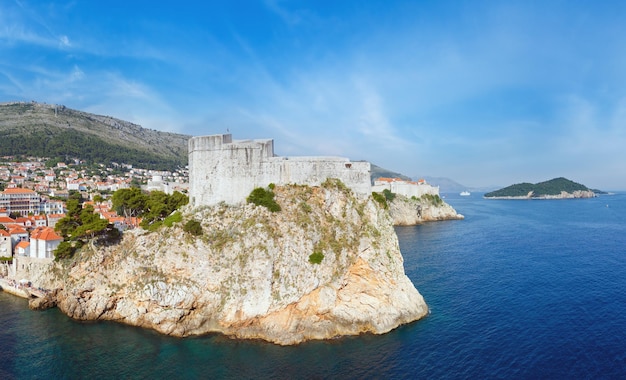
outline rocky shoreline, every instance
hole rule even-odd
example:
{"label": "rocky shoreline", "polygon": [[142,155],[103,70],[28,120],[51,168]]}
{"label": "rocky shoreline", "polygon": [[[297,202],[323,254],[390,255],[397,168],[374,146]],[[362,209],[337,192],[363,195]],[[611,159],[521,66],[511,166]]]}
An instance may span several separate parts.
{"label": "rocky shoreline", "polygon": [[575,191],[570,193],[563,191],[559,194],[555,195],[543,195],[535,196],[532,192],[525,196],[500,196],[484,197],[484,199],[514,200],[540,200],[563,199],[578,199],[593,198],[597,196],[594,191]]}
{"label": "rocky shoreline", "polygon": [[[283,210],[274,214],[263,207],[249,204],[238,206],[218,206],[183,210],[184,221],[193,218],[201,222],[206,235],[196,238],[182,232],[182,223],[150,233],[140,229],[126,233],[120,245],[97,249],[87,246],[71,261],[53,263],[38,285],[55,290],[41,300],[33,301],[33,308],[57,307],[71,318],[82,320],[109,320],[153,329],[165,334],[182,337],[217,332],[236,338],[261,339],[281,345],[296,344],[307,340],[368,333],[380,334],[424,317],[429,311],[425,301],[404,272],[403,262],[390,214],[370,198],[359,198],[348,189],[339,185],[323,187],[295,186],[275,187],[276,199]],[[312,253],[321,254],[323,258],[318,264],[311,259]]]}
{"label": "rocky shoreline", "polygon": [[417,225],[426,222],[449,220],[460,220],[465,219],[463,215],[458,213],[454,208],[439,198],[427,199],[420,199],[410,198],[400,195],[396,195],[393,201],[389,202],[389,212],[392,219],[392,223],[396,226],[406,226]]}

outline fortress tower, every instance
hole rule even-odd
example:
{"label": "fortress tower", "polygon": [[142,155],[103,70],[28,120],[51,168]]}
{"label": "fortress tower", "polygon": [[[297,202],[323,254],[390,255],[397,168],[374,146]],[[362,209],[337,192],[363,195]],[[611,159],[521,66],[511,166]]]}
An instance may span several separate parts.
{"label": "fortress tower", "polygon": [[254,188],[267,186],[271,183],[278,185],[295,184],[316,186],[321,184],[328,178],[337,178],[358,194],[367,195],[371,194],[370,171],[370,163],[364,161],[352,162],[346,158],[338,157],[279,157],[274,155],[273,139],[251,140],[233,140],[231,134],[216,135],[193,137],[189,140],[189,155],[190,201],[193,206],[214,205],[219,203],[236,204],[243,202]]}

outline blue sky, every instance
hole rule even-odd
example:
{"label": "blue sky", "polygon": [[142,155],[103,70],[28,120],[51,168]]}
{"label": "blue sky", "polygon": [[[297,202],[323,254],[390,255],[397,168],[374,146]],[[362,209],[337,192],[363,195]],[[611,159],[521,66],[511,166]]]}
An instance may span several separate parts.
{"label": "blue sky", "polygon": [[235,139],[274,138],[277,155],[335,155],[364,160],[407,175],[448,177],[470,187],[503,186],[524,181],[535,182],[563,176],[591,187],[613,190],[626,190],[626,2],[614,1],[228,1],[60,1],[0,0],[0,102],[35,100],[124,119],[152,129],[197,135],[231,132]]}

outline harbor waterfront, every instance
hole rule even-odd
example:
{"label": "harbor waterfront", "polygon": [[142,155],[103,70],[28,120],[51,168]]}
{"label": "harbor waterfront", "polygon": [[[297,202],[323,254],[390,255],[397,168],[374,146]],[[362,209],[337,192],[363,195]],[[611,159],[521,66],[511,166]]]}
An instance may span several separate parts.
{"label": "harbor waterfront", "polygon": [[168,337],[149,330],[111,323],[75,322],[54,309],[41,312],[30,311],[26,300],[4,293],[0,297],[0,378],[298,378],[416,378],[618,378],[626,376],[626,251],[626,195],[622,193],[590,199],[526,201],[486,200],[479,194],[473,193],[469,196],[447,195],[445,200],[465,216],[465,220],[428,223],[417,226],[396,228],[407,274],[424,297],[432,312],[428,317],[383,335],[365,335],[284,347],[258,341],[233,340],[217,334],[185,339]]}

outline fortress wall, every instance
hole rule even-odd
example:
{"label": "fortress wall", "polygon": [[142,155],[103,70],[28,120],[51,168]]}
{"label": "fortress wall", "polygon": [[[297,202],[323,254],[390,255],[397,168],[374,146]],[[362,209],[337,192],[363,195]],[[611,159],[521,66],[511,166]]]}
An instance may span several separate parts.
{"label": "fortress wall", "polygon": [[231,135],[216,135],[211,136],[193,137],[189,142],[190,200],[194,206],[216,204],[223,201],[229,204],[237,203],[246,197],[254,187],[250,188],[251,184],[255,182],[261,171],[261,164],[273,155],[273,140],[251,140],[233,141]]}
{"label": "fortress wall", "polygon": [[244,201],[255,187],[264,187],[272,183],[279,185],[294,184],[321,185],[327,178],[338,178],[357,193],[370,194],[370,164],[366,162],[350,162],[347,158],[333,157],[274,157],[273,140],[232,140],[231,135],[214,135],[191,138],[189,142],[189,161],[190,179],[189,184],[190,202],[195,206],[218,204],[223,201],[228,204],[236,204]]}
{"label": "fortress wall", "polygon": [[338,178],[347,186],[352,189],[355,193],[369,195],[371,191],[370,178],[370,162],[352,162],[345,158],[339,157],[274,157],[265,167],[264,172],[270,175],[268,179],[273,178],[273,183],[281,185],[292,184],[297,184],[315,186],[319,186],[329,178]]}
{"label": "fortress wall", "polygon": [[391,192],[404,195],[410,198],[410,197],[414,196],[418,198],[426,194],[435,195],[439,195],[439,188],[428,185],[418,185],[406,183],[391,183]]}
{"label": "fortress wall", "polygon": [[410,198],[414,196],[418,198],[426,194],[435,195],[439,195],[439,187],[426,184],[419,185],[410,183],[402,182],[391,182],[372,186],[372,192],[381,192],[384,190],[388,190],[393,193],[403,195]]}

